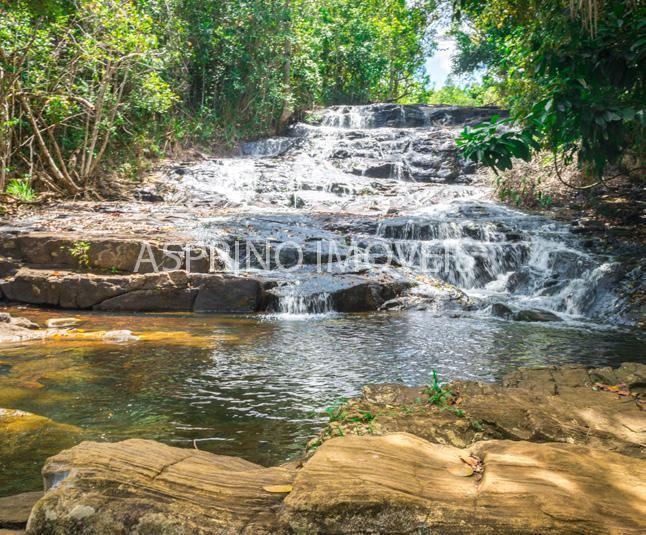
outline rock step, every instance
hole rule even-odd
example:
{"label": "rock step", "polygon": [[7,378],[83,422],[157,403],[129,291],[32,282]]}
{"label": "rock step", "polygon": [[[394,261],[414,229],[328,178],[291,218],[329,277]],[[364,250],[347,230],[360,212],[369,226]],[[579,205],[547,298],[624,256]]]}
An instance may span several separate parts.
{"label": "rock step", "polygon": [[331,533],[384,533],[509,534],[642,533],[646,494],[646,461],[588,447],[565,444],[540,444],[499,440],[479,442],[467,449],[435,444],[404,432],[383,436],[347,436],[328,440],[300,467],[294,463],[274,468],[264,468],[240,459],[166,446],[152,441],[130,440],[114,444],[87,442],[49,458],[43,470],[47,491],[31,512],[28,533],[140,533],[173,534],[240,533],[244,534]]}
{"label": "rock step", "polygon": [[7,497],[0,498],[0,535],[2,535],[4,530],[11,533],[11,530],[21,530],[25,528],[32,508],[37,501],[43,497],[43,491],[29,492]]}
{"label": "rock step", "polygon": [[[102,311],[147,312],[184,311],[225,313],[251,313],[276,309],[281,293],[276,289],[286,286],[284,282],[251,275],[222,273],[189,273],[185,271],[173,271],[144,274],[103,274],[22,267],[9,277],[0,280],[0,297],[11,302],[58,307],[68,309],[90,309]],[[335,310],[343,312],[359,312],[375,310],[407,289],[412,284],[386,278],[377,282],[368,276],[340,274],[327,276],[332,282],[328,293]]]}
{"label": "rock step", "polygon": [[[0,257],[5,257],[15,262],[44,267],[57,267],[80,268],[101,271],[108,273],[149,273],[155,271],[155,265],[159,269],[189,270],[194,273],[206,273],[223,269],[223,264],[215,248],[199,245],[192,245],[184,239],[169,239],[168,244],[156,239],[142,239],[131,237],[98,237],[75,234],[57,234],[34,232],[22,234],[0,234]],[[9,270],[9,266],[0,262],[0,276]]]}
{"label": "rock step", "polygon": [[181,311],[232,313],[251,313],[266,309],[267,290],[276,283],[256,278],[223,274],[202,274],[177,271],[143,274],[104,275],[92,273],[21,268],[11,277],[0,281],[0,294],[6,301],[74,309],[90,309],[104,311],[144,311],[148,312]]}

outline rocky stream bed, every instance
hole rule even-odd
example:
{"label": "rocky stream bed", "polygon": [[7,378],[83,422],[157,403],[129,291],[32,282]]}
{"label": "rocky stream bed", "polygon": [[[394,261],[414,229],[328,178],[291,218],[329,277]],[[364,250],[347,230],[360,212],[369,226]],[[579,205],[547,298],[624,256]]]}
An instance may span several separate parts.
{"label": "rocky stream bed", "polygon": [[[238,157],[172,163],[127,200],[102,202],[70,201],[33,209],[0,221],[0,296],[7,310],[0,315],[0,496],[35,489],[42,463],[46,491],[0,498],[0,529],[26,529],[31,533],[642,533],[646,507],[643,394],[646,377],[644,365],[644,251],[609,237],[602,228],[563,222],[498,204],[477,169],[461,159],[452,139],[463,126],[501,112],[491,108],[382,105],[325,109],[290,127],[282,137],[245,143]],[[447,384],[432,383],[436,370]]]}

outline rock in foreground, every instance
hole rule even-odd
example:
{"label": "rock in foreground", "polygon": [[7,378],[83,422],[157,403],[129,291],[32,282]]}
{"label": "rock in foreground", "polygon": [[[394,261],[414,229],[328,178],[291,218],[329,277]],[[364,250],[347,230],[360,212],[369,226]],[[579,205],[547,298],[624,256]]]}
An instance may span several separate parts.
{"label": "rock in foreground", "polygon": [[189,449],[174,448],[150,441],[133,439],[115,444],[84,442],[49,459],[43,471],[46,486],[50,489],[33,510],[28,526],[28,533],[70,533],[117,534],[136,533],[157,534],[270,533],[274,518],[273,509],[281,503],[284,494],[271,492],[272,488],[291,484],[294,470],[288,467],[265,468],[238,458],[221,456]]}
{"label": "rock in foreground", "polygon": [[646,441],[646,416],[640,396],[646,381],[646,365],[627,362],[616,369],[608,368],[594,369],[572,365],[560,367],[530,368],[511,373],[503,379],[503,385],[485,384],[467,381],[456,381],[446,386],[447,397],[445,401],[429,401],[430,390],[396,384],[369,385],[364,388],[363,395],[338,408],[336,416],[311,447],[332,436],[352,434],[384,434],[396,432],[408,432],[437,443],[466,448],[479,440],[506,439],[536,442],[554,442],[585,445],[643,458]]}
{"label": "rock in foreground", "polygon": [[25,318],[19,317],[14,317],[7,313],[0,312],[0,343],[9,343],[42,338],[44,334],[39,329],[38,325]]}
{"label": "rock in foreground", "polygon": [[[326,441],[300,469],[294,466],[263,468],[239,459],[161,445],[150,441],[131,440],[115,444],[84,443],[49,459],[43,473],[50,491],[36,504],[28,523],[28,533],[87,533],[98,534],[145,533],[165,534],[262,533],[413,533],[535,533],[640,533],[646,502],[646,462],[614,453],[573,445],[502,441],[479,442],[467,449],[435,444],[409,434],[398,433],[382,437],[346,436]],[[464,459],[479,462],[479,474],[474,474]]]}

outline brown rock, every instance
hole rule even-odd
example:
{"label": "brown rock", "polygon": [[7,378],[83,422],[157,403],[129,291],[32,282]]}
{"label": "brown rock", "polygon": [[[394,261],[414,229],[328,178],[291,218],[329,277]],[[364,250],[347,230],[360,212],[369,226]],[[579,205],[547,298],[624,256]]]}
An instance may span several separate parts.
{"label": "brown rock", "polygon": [[135,439],[113,444],[86,442],[50,458],[43,470],[47,491],[44,498],[37,503],[29,520],[28,533],[92,533],[97,534],[144,533],[157,534],[274,533],[272,527],[275,521],[274,508],[280,505],[285,494],[267,492],[263,487],[292,484],[294,469],[285,467],[265,468],[238,458],[221,456],[195,450],[175,448],[151,441]]}
{"label": "brown rock", "polygon": [[[399,533],[486,534],[642,533],[642,522],[646,507],[646,462],[617,454],[574,445],[499,441],[479,442],[468,450],[434,444],[409,434],[394,434],[382,437],[350,436],[333,439],[325,443],[296,475],[292,491],[286,498],[281,519],[297,533]],[[484,474],[482,478],[456,476],[449,468],[462,466],[469,455],[475,455],[483,461]]]}
{"label": "brown rock", "polygon": [[556,442],[586,445],[639,457],[644,456],[646,440],[646,415],[633,397],[619,396],[615,393],[593,389],[594,384],[601,381],[607,384],[626,384],[626,388],[641,388],[645,384],[646,364],[627,363],[618,368],[588,369],[581,366],[565,366],[561,368],[522,369],[506,377],[503,386],[463,381],[452,382],[448,387],[454,394],[455,405],[440,407],[429,404],[424,389],[391,384],[365,386],[362,398],[349,401],[343,409],[345,418],[330,423],[317,441],[344,434],[385,434],[395,432],[407,432],[440,444],[465,447],[479,440],[492,439],[507,439],[540,442]]}
{"label": "brown rock", "polygon": [[[183,249],[188,245],[176,239],[174,244],[168,244],[166,251],[164,244],[155,239],[136,239],[129,237],[101,237],[71,234],[55,235],[47,233],[35,232],[11,236],[2,236],[0,240],[0,254],[28,264],[46,267],[84,267],[93,269],[132,273],[137,267],[137,273],[152,273],[157,265],[157,269],[186,269],[186,255]],[[192,246],[190,272],[208,272],[210,268],[221,269],[222,263],[217,254],[209,248]],[[88,245],[84,261],[79,262],[79,257],[72,252],[81,243]],[[213,255],[214,265],[210,266],[210,255]]]}
{"label": "brown rock", "polygon": [[43,491],[30,492],[8,497],[0,498],[0,528],[17,530],[25,527],[32,508],[37,501],[43,497]]}
{"label": "brown rock", "polygon": [[344,287],[337,290],[332,293],[332,299],[334,310],[341,312],[359,312],[377,310],[388,301],[392,300],[400,294],[406,289],[410,287],[412,283],[391,280],[375,281],[360,277],[353,277],[347,276],[343,279],[347,281]]}
{"label": "brown rock", "polygon": [[243,313],[257,312],[260,308],[263,298],[264,285],[259,280],[250,278],[236,277],[229,275],[204,275],[194,274],[191,279],[192,283],[197,289],[197,295],[193,307],[194,312]]}
{"label": "brown rock", "polygon": [[260,279],[222,274],[190,274],[184,271],[172,271],[146,274],[110,275],[22,268],[11,278],[0,282],[0,290],[9,301],[54,306],[70,309],[92,309],[106,311],[205,311],[240,313],[256,312],[265,305],[264,291],[270,284]]}

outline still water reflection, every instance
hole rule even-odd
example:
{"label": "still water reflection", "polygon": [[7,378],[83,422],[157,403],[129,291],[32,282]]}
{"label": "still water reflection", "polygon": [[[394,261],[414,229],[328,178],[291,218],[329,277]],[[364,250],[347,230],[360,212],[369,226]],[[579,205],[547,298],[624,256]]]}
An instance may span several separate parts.
{"label": "still water reflection", "polygon": [[[528,324],[470,318],[437,318],[423,312],[299,317],[233,317],[189,315],[82,315],[84,331],[131,329],[143,339],[119,344],[68,338],[3,347],[0,351],[0,407],[20,409],[79,427],[79,434],[47,434],[35,441],[13,442],[7,434],[0,441],[0,496],[40,486],[39,470],[45,457],[82,439],[117,440],[134,437],[157,439],[177,446],[192,447],[224,454],[238,455],[262,464],[276,464],[299,454],[307,440],[323,425],[322,410],[337,398],[357,394],[365,383],[386,382],[424,384],[435,368],[442,379],[464,378],[493,381],[517,366],[579,362],[594,366],[643,359],[646,337],[641,333],[556,325]],[[41,322],[58,314],[48,311],[13,311]]]}

